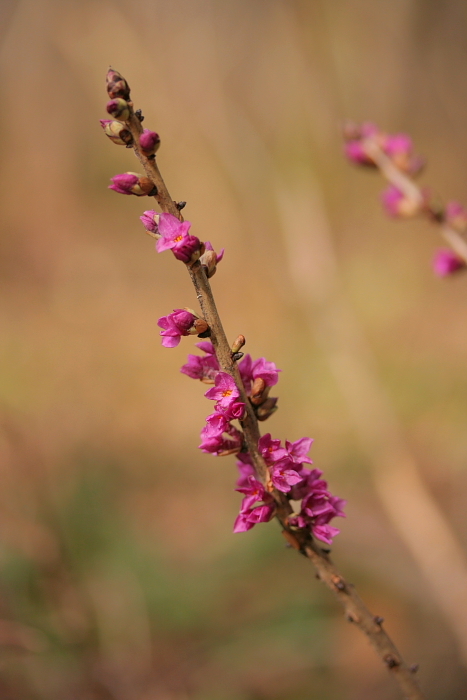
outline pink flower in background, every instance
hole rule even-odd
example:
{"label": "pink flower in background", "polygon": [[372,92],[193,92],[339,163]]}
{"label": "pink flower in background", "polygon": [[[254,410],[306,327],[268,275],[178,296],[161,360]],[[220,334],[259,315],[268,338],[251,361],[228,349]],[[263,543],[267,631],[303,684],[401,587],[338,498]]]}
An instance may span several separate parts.
{"label": "pink flower in background", "polygon": [[215,378],[215,386],[204,394],[208,399],[217,401],[219,406],[227,410],[231,404],[239,397],[239,392],[234,380],[231,376],[224,372],[218,372]]}
{"label": "pink flower in background", "polygon": [[465,268],[466,266],[466,262],[449,249],[442,249],[437,252],[433,262],[433,269],[436,275],[441,277],[445,277],[455,273]]}
{"label": "pink flower in background", "polygon": [[412,139],[407,135],[402,133],[400,134],[389,135],[385,137],[384,144],[384,151],[390,157],[402,154],[407,156],[411,154],[413,147]]}
{"label": "pink flower in background", "polygon": [[198,317],[184,309],[175,309],[174,312],[165,317],[161,317],[158,321],[158,326],[164,329],[159,333],[162,337],[162,345],[169,348],[176,347],[180,342],[181,336],[188,336],[194,324]]}
{"label": "pink flower in background", "polygon": [[457,202],[453,201],[447,204],[446,209],[445,215],[446,221],[451,227],[462,233],[467,229],[467,209]]}

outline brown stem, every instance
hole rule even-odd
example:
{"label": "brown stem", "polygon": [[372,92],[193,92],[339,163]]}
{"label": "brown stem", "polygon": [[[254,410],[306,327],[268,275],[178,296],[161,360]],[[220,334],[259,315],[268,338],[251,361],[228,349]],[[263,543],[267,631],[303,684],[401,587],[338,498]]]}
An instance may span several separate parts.
{"label": "brown stem", "polygon": [[[355,591],[353,585],[347,582],[328,556],[328,552],[320,547],[310,534],[302,530],[292,528],[288,523],[288,518],[293,511],[284,493],[271,489],[277,508],[277,518],[283,529],[283,534],[289,545],[298,550],[312,562],[317,571],[317,576],[335,595],[343,607],[347,620],[353,623],[367,636],[380,657],[400,687],[407,700],[426,700],[414,676],[414,671],[409,668],[382,626],[382,619],[373,616]],[[244,388],[237,365],[232,358],[232,353],[217,310],[209,281],[202,265],[198,261],[192,267],[187,266],[204,316],[211,329],[211,338],[221,369],[235,380],[241,399],[246,405],[246,417],[241,421],[246,444],[257,473],[262,482],[270,486],[270,479],[267,465],[257,449],[260,436],[257,420]],[[170,195],[154,159],[149,158],[142,153],[139,143],[139,136],[143,131],[140,120],[131,112],[127,125],[133,136],[135,153],[146,173],[157,189],[155,197],[162,211],[182,219],[180,212]]]}
{"label": "brown stem", "polygon": [[[400,170],[384,152],[375,140],[370,138],[364,140],[363,145],[365,151],[369,155],[385,178],[410,199],[421,206],[424,204],[424,196],[420,187],[406,174]],[[444,221],[440,221],[441,227],[441,234],[459,256],[467,263],[467,241],[463,238],[461,234]],[[431,213],[426,208],[426,213]]]}

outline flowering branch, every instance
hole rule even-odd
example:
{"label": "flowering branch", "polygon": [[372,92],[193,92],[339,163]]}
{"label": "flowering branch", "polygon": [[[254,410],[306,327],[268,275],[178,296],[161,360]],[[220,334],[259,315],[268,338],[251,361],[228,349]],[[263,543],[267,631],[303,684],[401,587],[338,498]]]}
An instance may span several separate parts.
{"label": "flowering branch", "polygon": [[[246,340],[240,335],[231,346],[223,329],[209,281],[224,253],[216,254],[209,242],[202,243],[189,233],[190,223],[183,220],[181,211],[185,203],[172,200],[154,158],[161,141],[156,133],[142,128],[142,113],[133,109],[128,84],[115,70],[107,73],[107,90],[111,99],[106,109],[114,119],[101,122],[105,132],[114,143],[133,148],[146,174],[128,173],[115,176],[110,187],[120,193],[155,197],[162,212],[146,211],[141,218],[148,233],[157,239],[156,248],[159,252],[170,249],[176,258],[185,263],[191,277],[202,312],[202,319],[191,309],[178,309],[159,320],[163,346],[175,347],[183,336],[194,334],[208,339],[197,344],[205,356],[191,355],[181,371],[189,376],[214,385],[205,396],[216,402],[214,414],[209,415],[203,428],[201,450],[216,455],[237,454],[240,473],[237,490],[244,495],[241,510],[234,527],[235,533],[248,530],[258,523],[277,518],[288,544],[310,559],[317,571],[317,575],[334,594],[343,606],[347,618],[366,634],[408,700],[423,700],[423,695],[414,677],[415,667],[409,668],[382,626],[382,618],[373,616],[363,603],[352,585],[346,581],[329,557],[329,549],[321,547],[315,538],[330,544],[339,530],[329,525],[331,518],[343,515],[344,501],[330,494],[320,471],[305,467],[312,462],[307,455],[313,441],[309,437],[286,443],[284,447],[268,433],[261,437],[257,421],[267,419],[276,409],[277,398],[269,397],[269,389],[278,382],[278,371],[274,364],[262,358],[255,361],[240,351]],[[290,500],[301,501],[300,513],[294,513]],[[241,432],[231,424],[231,420],[238,420]]]}
{"label": "flowering branch", "polygon": [[433,262],[434,272],[442,277],[451,274],[467,267],[467,210],[456,202],[449,202],[445,208],[430,202],[430,192],[425,188],[421,188],[413,179],[423,169],[424,161],[419,157],[412,154],[412,140],[405,134],[388,135],[383,133],[374,124],[366,123],[360,126],[349,124],[344,128],[345,152],[350,161],[358,165],[377,168],[390,184],[381,197],[386,212],[393,217],[409,217],[419,214],[425,215],[430,221],[439,225],[441,234],[453,250],[439,250]]}

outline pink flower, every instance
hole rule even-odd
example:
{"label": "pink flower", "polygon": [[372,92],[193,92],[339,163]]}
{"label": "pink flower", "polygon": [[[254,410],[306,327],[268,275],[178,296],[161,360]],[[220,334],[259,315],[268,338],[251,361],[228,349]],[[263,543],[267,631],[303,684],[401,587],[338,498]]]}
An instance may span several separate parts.
{"label": "pink flower", "polygon": [[206,356],[188,355],[188,362],[182,366],[180,371],[190,377],[196,379],[209,383],[213,383],[216,375],[220,368],[215,353],[212,343],[208,341],[204,341],[196,344],[196,346],[205,352]]}
{"label": "pink flower", "polygon": [[305,437],[294,442],[290,442],[286,440],[286,447],[288,455],[292,462],[296,464],[300,464],[307,463],[312,464],[312,460],[307,456],[313,442],[313,439]]}
{"label": "pink flower", "polygon": [[225,417],[229,420],[235,420],[233,419],[242,420],[245,413],[245,403],[235,401],[226,408],[222,408],[220,405],[216,405],[216,411],[221,411]]}
{"label": "pink flower", "polygon": [[154,210],[146,210],[140,218],[146,230],[150,232],[155,234],[160,235],[158,230],[159,214]]}
{"label": "pink flower", "polygon": [[454,201],[448,203],[446,207],[445,217],[448,224],[453,228],[462,233],[466,231],[467,225],[467,210],[459,203]]}
{"label": "pink flower", "polygon": [[274,386],[278,381],[278,372],[282,370],[277,370],[275,363],[267,361],[265,358],[260,358],[252,363],[252,375],[254,379],[262,378],[266,386]]}
{"label": "pink flower", "polygon": [[269,465],[287,457],[287,451],[281,447],[281,443],[280,440],[275,440],[271,439],[271,434],[267,433],[260,438],[258,442],[258,448],[261,455]]}
{"label": "pink flower", "polygon": [[428,196],[426,192],[422,193],[424,197],[415,199],[407,196],[396,187],[394,185],[390,185],[381,193],[381,200],[384,208],[387,214],[392,217],[408,217],[413,216],[421,211]]}
{"label": "pink flower", "polygon": [[466,262],[455,254],[451,249],[442,249],[437,252],[433,262],[433,269],[436,275],[443,277],[453,274],[466,267]]}
{"label": "pink flower", "polygon": [[223,456],[231,454],[238,453],[242,447],[243,441],[243,434],[228,422],[227,423],[224,430],[220,435],[212,434],[216,432],[208,426],[204,427],[201,432],[202,442],[199,447],[203,452],[212,454],[215,456]]}
{"label": "pink flower", "polygon": [[158,321],[158,326],[164,329],[159,333],[162,337],[162,346],[170,348],[178,346],[181,336],[186,336],[192,334],[194,324],[198,317],[184,309],[175,309],[174,312],[165,317],[161,317]]}
{"label": "pink flower", "polygon": [[270,521],[275,516],[275,508],[274,504],[267,504],[240,512],[234,524],[233,532],[238,533],[247,531],[253,528],[257,523]]}
{"label": "pink flower", "polygon": [[255,471],[252,463],[250,454],[247,452],[239,452],[237,455],[237,467],[239,471],[239,476],[237,482],[237,487],[240,488],[248,485],[249,481],[248,480],[250,476],[255,476]]}
{"label": "pink flower", "polygon": [[237,488],[236,491],[237,491],[246,495],[242,502],[241,511],[248,510],[256,503],[260,501],[267,502],[272,502],[272,496],[267,492],[262,484],[253,476],[249,476],[246,481],[247,483],[243,486]]}
{"label": "pink flower", "polygon": [[219,406],[227,410],[231,404],[239,397],[239,392],[234,380],[231,376],[224,372],[218,372],[215,378],[215,386],[204,394],[208,399],[217,401]]}
{"label": "pink flower", "polygon": [[302,481],[302,477],[293,469],[293,465],[288,458],[286,458],[274,463],[270,470],[272,482],[277,489],[285,493],[288,493],[292,487]]}
{"label": "pink flower", "polygon": [[176,258],[186,263],[193,262],[199,257],[200,251],[200,243],[199,239],[188,234],[191,224],[189,221],[180,222],[175,216],[167,213],[159,214],[158,232],[161,236],[156,243],[156,248],[158,252],[162,252],[166,250],[171,249]]}

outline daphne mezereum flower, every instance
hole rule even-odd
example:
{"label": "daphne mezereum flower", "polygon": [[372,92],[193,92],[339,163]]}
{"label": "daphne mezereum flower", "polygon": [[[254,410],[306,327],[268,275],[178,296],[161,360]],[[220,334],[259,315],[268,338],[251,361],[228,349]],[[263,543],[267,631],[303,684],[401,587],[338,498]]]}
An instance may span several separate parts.
{"label": "daphne mezereum flower", "polygon": [[293,442],[286,441],[286,448],[289,459],[296,465],[300,465],[304,463],[313,464],[312,460],[307,455],[314,440],[308,437],[305,437]]}
{"label": "daphne mezereum flower", "polygon": [[294,463],[287,457],[274,463],[270,468],[270,472],[273,485],[280,491],[287,493],[291,490],[292,487],[302,481],[302,477],[294,468]]}
{"label": "daphne mezereum flower", "polygon": [[261,483],[253,476],[248,476],[245,484],[235,490],[245,495],[242,501],[241,510],[243,511],[252,507],[256,503],[262,501],[266,503],[273,501],[271,494],[269,494]]}
{"label": "daphne mezereum flower", "polygon": [[433,263],[433,269],[436,275],[441,277],[445,277],[455,273],[465,268],[466,266],[466,262],[449,249],[440,249],[436,254]]}
{"label": "daphne mezereum flower", "polygon": [[162,337],[162,346],[170,348],[176,347],[180,342],[181,336],[185,336],[196,333],[194,325],[198,317],[185,309],[175,309],[174,312],[165,317],[158,318],[158,326],[164,329],[159,333]]}
{"label": "daphne mezereum flower", "polygon": [[188,355],[188,362],[181,367],[181,372],[192,378],[200,380],[206,383],[213,383],[216,375],[220,369],[218,361],[212,343],[208,341],[203,341],[195,345],[206,353],[204,356]]}
{"label": "daphne mezereum flower", "polygon": [[156,248],[158,252],[162,252],[170,248],[176,257],[186,263],[193,262],[199,257],[201,245],[199,239],[188,234],[191,224],[189,221],[180,222],[174,215],[166,213],[159,214],[158,232],[161,236],[156,243]]}
{"label": "daphne mezereum flower", "polygon": [[272,502],[267,504],[261,505],[254,508],[250,508],[240,512],[234,524],[233,532],[238,533],[247,531],[253,528],[257,524],[261,522],[269,522],[274,517],[276,509],[275,505]]}
{"label": "daphne mezereum flower", "polygon": [[270,465],[278,461],[287,457],[287,450],[281,446],[281,441],[277,439],[272,439],[270,433],[268,433],[259,438],[258,444],[259,452],[265,460],[268,465]]}
{"label": "daphne mezereum flower", "polygon": [[427,193],[423,193],[425,198],[412,198],[407,196],[395,186],[391,184],[381,193],[381,201],[386,212],[390,216],[395,218],[400,217],[410,217],[419,213],[422,209],[425,203],[425,199],[427,198]]}
{"label": "daphne mezereum flower", "polygon": [[232,377],[224,372],[218,372],[215,378],[215,386],[204,394],[208,399],[216,401],[218,406],[224,409],[228,409],[232,403],[234,403],[239,396],[239,391]]}
{"label": "daphne mezereum flower", "polygon": [[447,204],[445,213],[445,217],[446,221],[450,226],[456,230],[461,233],[465,232],[467,228],[467,209],[462,205],[456,201],[452,201]]}

